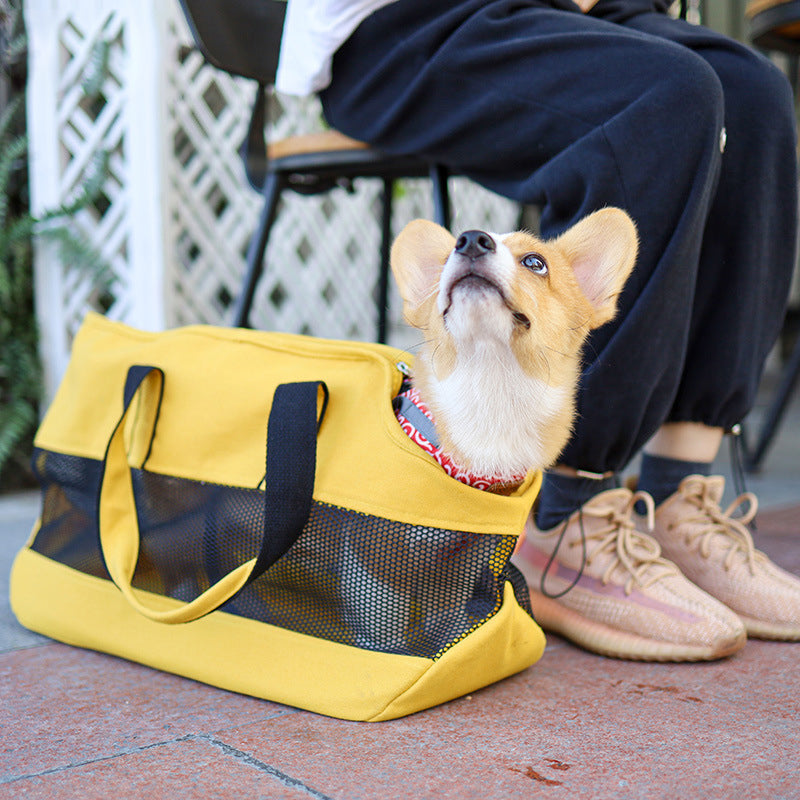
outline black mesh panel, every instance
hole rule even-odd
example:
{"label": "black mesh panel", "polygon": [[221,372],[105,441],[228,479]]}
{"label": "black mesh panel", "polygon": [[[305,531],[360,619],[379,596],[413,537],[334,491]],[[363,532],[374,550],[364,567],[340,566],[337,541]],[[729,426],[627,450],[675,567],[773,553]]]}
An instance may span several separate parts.
{"label": "black mesh panel", "polygon": [[[508,560],[515,544],[515,537],[478,534],[409,525],[315,502],[308,523],[290,551],[222,608],[226,611],[312,636],[376,651],[436,658],[500,608],[505,581],[511,580],[519,603],[528,608],[527,588],[514,580]],[[140,530],[140,559],[132,582],[137,587],[188,601],[240,564],[258,555],[263,533],[263,491],[234,488],[132,470]],[[61,490],[55,505],[56,487],[45,488],[45,520],[34,549],[83,571],[105,575],[93,521],[77,508],[66,510],[72,496]],[[84,468],[88,491],[75,497],[82,502],[98,490],[99,462],[91,462]],[[49,520],[48,509],[57,510],[57,519],[79,518],[83,524],[70,526],[70,538],[62,534],[67,524]],[[66,538],[74,540],[70,547],[53,544]],[[76,552],[84,553],[79,559],[69,559]]]}
{"label": "black mesh panel", "polygon": [[367,649],[431,657],[439,654],[500,608],[504,583],[503,569],[514,547],[514,537],[489,536],[408,525],[316,503],[308,524],[293,548],[278,562],[228,605],[242,616],[254,616],[281,627]]}
{"label": "black mesh panel", "polygon": [[32,461],[33,469],[42,489],[42,522],[32,547],[34,551],[81,571],[97,577],[109,578],[99,548],[99,537],[96,523],[97,501],[103,462],[36,449]]}

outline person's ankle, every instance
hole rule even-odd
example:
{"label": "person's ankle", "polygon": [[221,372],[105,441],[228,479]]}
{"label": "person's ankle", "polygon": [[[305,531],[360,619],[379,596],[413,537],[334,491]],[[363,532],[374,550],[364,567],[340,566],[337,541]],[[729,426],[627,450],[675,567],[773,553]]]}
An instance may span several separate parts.
{"label": "person's ankle", "polygon": [[592,498],[601,492],[620,487],[616,473],[611,472],[600,474],[560,467],[546,472],[540,493],[535,519],[538,530],[550,530],[563,521]]}
{"label": "person's ankle", "polygon": [[642,454],[638,484],[637,488],[650,494],[656,506],[659,505],[675,493],[683,479],[692,474],[697,474],[707,477],[711,474],[713,463],[708,462],[679,460],[646,452]]}

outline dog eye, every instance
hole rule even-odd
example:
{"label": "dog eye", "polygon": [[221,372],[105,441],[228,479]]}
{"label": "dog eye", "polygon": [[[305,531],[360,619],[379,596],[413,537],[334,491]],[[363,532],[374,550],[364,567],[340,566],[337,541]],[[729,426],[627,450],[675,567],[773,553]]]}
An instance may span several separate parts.
{"label": "dog eye", "polygon": [[537,254],[531,253],[524,256],[521,260],[521,265],[538,275],[546,275],[548,271],[547,265],[543,258]]}

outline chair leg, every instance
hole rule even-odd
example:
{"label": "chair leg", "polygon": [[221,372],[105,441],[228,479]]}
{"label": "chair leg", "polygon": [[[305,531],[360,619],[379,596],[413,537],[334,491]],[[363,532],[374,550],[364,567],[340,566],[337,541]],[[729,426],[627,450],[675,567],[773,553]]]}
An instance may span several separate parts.
{"label": "chair leg", "polygon": [[752,453],[748,453],[746,462],[748,471],[756,471],[760,466],[762,460],[776,432],[800,376],[800,338],[798,338],[789,361],[785,366],[781,382],[761,427],[761,432]]}
{"label": "chair leg", "polygon": [[434,220],[443,227],[449,230],[451,223],[451,209],[448,188],[448,182],[449,172],[445,166],[435,164],[430,166],[429,175],[432,184],[434,208]]}
{"label": "chair leg", "polygon": [[383,178],[383,187],[382,219],[381,232],[381,261],[376,302],[378,315],[377,330],[377,342],[386,343],[387,334],[388,298],[390,259],[391,237],[392,233],[391,229],[393,202],[394,179]]}
{"label": "chair leg", "polygon": [[250,241],[247,254],[245,279],[235,306],[232,322],[233,327],[250,327],[249,318],[251,308],[256,287],[263,273],[264,267],[263,261],[269,234],[276,215],[278,200],[285,184],[282,178],[275,173],[268,173],[262,193],[264,200],[257,229]]}

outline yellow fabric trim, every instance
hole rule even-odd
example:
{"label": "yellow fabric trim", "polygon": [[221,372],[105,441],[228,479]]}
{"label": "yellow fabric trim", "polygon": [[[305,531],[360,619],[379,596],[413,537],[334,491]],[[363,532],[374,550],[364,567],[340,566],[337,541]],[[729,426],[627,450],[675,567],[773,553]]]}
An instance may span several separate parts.
{"label": "yellow fabric trim", "polygon": [[[64,642],[104,652],[226,689],[346,719],[375,721],[396,718],[449,700],[527,667],[541,655],[545,640],[537,625],[516,605],[508,584],[502,610],[474,634],[453,647],[439,661],[367,651],[299,634],[219,611],[185,625],[165,626],[137,614],[110,581],[86,575],[25,548],[16,558],[11,573],[11,605],[21,625]],[[172,599],[136,590],[146,596],[148,606],[165,609],[181,605]]]}
{"label": "yellow fabric trim", "polygon": [[450,648],[436,663],[436,667],[423,673],[417,682],[370,721],[383,721],[412,713],[426,707],[425,698],[447,694],[451,699],[467,694],[525,669],[540,659],[546,644],[544,633],[534,620],[517,604],[511,584],[507,582],[505,586],[503,605],[499,612],[466,639]]}
{"label": "yellow fabric trim", "polygon": [[[147,468],[155,472],[221,484],[256,488],[264,474],[267,417],[275,387],[285,381],[325,380],[330,390],[330,402],[319,436],[315,499],[410,524],[502,535],[519,535],[539,487],[542,475],[530,474],[522,487],[509,497],[483,492],[453,480],[400,430],[390,404],[403,379],[395,363],[414,360],[407,353],[382,345],[324,340],[293,335],[197,326],[158,333],[145,333],[90,313],[76,338],[70,364],[54,401],[37,434],[36,445],[56,452],[101,459],[121,411],[122,391],[128,367],[135,364],[159,366],[165,373],[165,389],[155,438]],[[148,448],[151,431],[149,415],[143,413],[144,424],[129,427],[129,462],[136,467]]]}
{"label": "yellow fabric trim", "polygon": [[[233,691],[304,708],[327,715],[356,720],[366,720],[382,712],[391,698],[406,691],[434,662],[428,659],[371,652],[315,638],[218,611],[186,625],[168,626],[149,620],[135,612],[111,582],[81,573],[30,550],[23,550],[14,561],[11,578],[11,606],[23,626],[67,643],[107,653]],[[178,602],[150,593],[147,605],[164,608],[177,607]]]}

